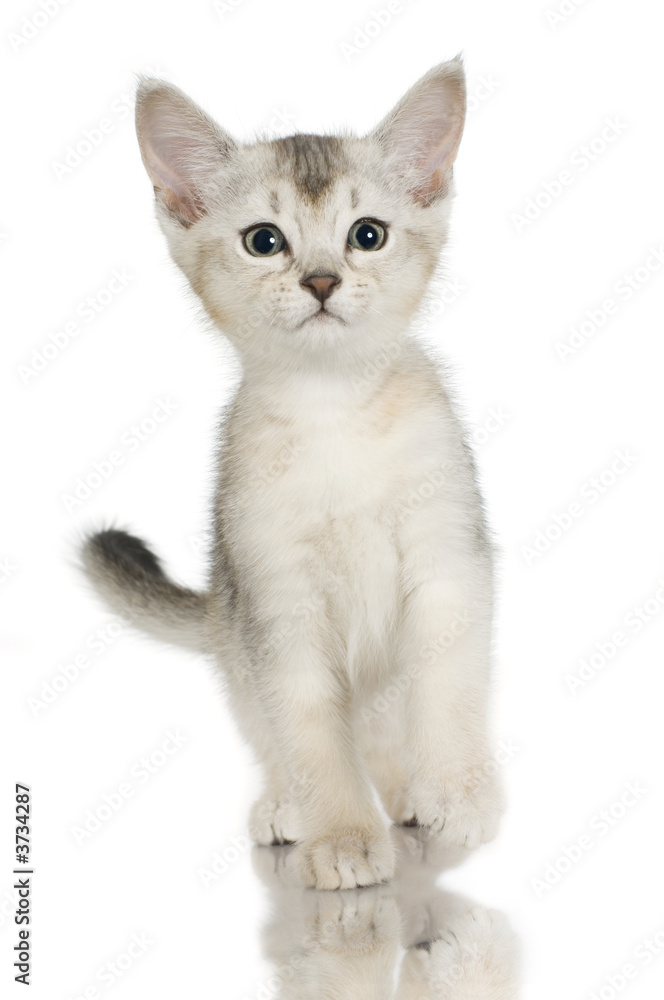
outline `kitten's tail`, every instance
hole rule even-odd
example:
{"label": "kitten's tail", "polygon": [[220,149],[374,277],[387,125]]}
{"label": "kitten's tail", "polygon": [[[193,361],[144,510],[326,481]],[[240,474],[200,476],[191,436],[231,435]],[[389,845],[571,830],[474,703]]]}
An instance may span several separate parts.
{"label": "kitten's tail", "polygon": [[99,594],[112,609],[152,636],[199,652],[205,651],[207,599],[205,594],[177,585],[164,572],[159,560],[142,540],[122,530],[108,529],[87,537],[82,550],[83,569]]}

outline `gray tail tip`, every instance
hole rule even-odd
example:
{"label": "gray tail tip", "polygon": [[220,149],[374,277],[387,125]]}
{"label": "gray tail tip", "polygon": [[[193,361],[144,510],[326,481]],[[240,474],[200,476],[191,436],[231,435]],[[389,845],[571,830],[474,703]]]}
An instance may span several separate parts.
{"label": "gray tail tip", "polygon": [[84,544],[84,554],[96,562],[118,570],[123,573],[139,574],[156,579],[165,580],[166,577],[160,561],[141,539],[123,530],[113,528],[109,528],[88,536]]}

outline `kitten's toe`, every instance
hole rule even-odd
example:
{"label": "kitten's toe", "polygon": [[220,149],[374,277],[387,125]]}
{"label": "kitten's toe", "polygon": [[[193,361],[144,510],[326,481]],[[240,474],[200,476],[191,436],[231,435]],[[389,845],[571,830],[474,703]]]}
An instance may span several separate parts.
{"label": "kitten's toe", "polygon": [[301,839],[301,834],[299,812],[293,800],[287,796],[276,797],[266,794],[257,801],[252,808],[249,823],[249,833],[254,842],[262,846],[272,846],[293,843]]}
{"label": "kitten's toe", "polygon": [[440,835],[448,844],[473,849],[496,838],[504,806],[503,793],[499,784],[492,780],[484,780],[480,783],[467,779],[449,780],[440,785],[421,785],[411,787],[412,815],[402,822],[406,825],[416,825],[427,828]]}
{"label": "kitten's toe", "polygon": [[299,849],[299,859],[301,870],[307,885],[322,890],[348,889],[363,886],[368,886],[387,881],[394,875],[395,861],[393,845],[386,831],[357,828],[334,832],[305,841]]}

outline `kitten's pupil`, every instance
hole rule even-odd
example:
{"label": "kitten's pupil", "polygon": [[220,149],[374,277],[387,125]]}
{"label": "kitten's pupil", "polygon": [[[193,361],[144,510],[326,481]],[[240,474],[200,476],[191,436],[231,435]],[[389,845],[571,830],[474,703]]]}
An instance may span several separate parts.
{"label": "kitten's pupil", "polygon": [[362,245],[367,247],[375,245],[376,239],[375,241],[376,234],[373,228],[369,225],[365,224],[358,229],[356,235],[358,242]]}
{"label": "kitten's pupil", "polygon": [[260,229],[255,235],[253,239],[254,248],[261,253],[269,253],[276,243],[276,238],[268,229]]}

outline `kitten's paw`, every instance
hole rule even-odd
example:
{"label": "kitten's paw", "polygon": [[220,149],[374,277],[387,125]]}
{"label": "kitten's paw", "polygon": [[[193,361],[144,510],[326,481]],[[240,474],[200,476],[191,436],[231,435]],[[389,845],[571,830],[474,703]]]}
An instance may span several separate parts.
{"label": "kitten's paw", "polygon": [[403,821],[404,825],[421,826],[439,834],[448,844],[473,849],[494,839],[497,834],[501,816],[504,810],[504,799],[501,787],[493,776],[488,778],[482,773],[481,779],[468,777],[454,781],[447,780],[437,785],[423,783],[411,785],[409,798],[411,815]]}
{"label": "kitten's paw", "polygon": [[391,879],[394,874],[395,864],[394,848],[386,831],[371,829],[357,828],[334,832],[305,841],[299,849],[299,863],[306,884],[317,889],[326,890],[347,889],[377,884]]}
{"label": "kitten's paw", "polygon": [[263,846],[269,846],[293,843],[301,839],[301,833],[299,811],[293,799],[287,796],[275,797],[266,794],[257,801],[252,808],[249,823],[249,832],[252,839],[256,843]]}
{"label": "kitten's paw", "polygon": [[454,918],[443,931],[439,939],[419,945],[409,951],[405,963],[409,978],[426,983],[450,1000],[475,1000],[479,997],[495,1000],[515,1000],[519,994],[520,952],[519,943],[506,918],[501,912],[477,906]]}
{"label": "kitten's paw", "polygon": [[384,893],[390,891],[380,885],[368,889],[331,893],[316,893],[314,899],[315,913],[311,929],[312,937],[320,947],[328,951],[347,953],[367,952],[392,941],[397,944],[400,927],[400,916],[395,899]]}

